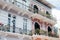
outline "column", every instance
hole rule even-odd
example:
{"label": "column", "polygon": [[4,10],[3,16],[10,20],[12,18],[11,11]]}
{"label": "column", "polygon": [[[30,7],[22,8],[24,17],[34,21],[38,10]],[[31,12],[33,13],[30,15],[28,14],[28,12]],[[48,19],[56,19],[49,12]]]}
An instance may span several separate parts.
{"label": "column", "polygon": [[47,36],[48,34],[48,23],[47,22],[43,23],[45,24],[45,28],[47,31]]}
{"label": "column", "polygon": [[34,27],[34,22],[32,20],[32,34],[36,33],[35,32]]}

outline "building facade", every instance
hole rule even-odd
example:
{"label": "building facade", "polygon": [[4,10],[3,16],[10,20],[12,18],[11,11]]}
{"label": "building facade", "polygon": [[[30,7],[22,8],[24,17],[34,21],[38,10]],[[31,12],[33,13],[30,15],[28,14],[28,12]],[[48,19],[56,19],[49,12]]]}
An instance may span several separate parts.
{"label": "building facade", "polygon": [[16,33],[23,34],[31,35],[36,34],[43,35],[47,35],[52,36],[50,35],[54,36],[52,35],[54,34],[53,27],[56,23],[56,19],[52,16],[51,11],[51,10],[54,6],[49,3],[45,0],[0,0],[0,30],[6,32]]}

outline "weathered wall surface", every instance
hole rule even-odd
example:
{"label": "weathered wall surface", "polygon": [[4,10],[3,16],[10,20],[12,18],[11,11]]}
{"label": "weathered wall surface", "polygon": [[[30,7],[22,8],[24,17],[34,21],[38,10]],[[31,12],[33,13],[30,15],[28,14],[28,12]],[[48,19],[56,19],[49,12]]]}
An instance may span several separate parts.
{"label": "weathered wall surface", "polygon": [[59,38],[50,37],[41,35],[40,36],[38,35],[34,35],[33,38],[33,40],[60,40]]}
{"label": "weathered wall surface", "polygon": [[12,33],[4,32],[0,31],[0,40],[60,40],[59,38],[50,37],[41,35],[35,35],[31,36],[18,34],[16,33]]}

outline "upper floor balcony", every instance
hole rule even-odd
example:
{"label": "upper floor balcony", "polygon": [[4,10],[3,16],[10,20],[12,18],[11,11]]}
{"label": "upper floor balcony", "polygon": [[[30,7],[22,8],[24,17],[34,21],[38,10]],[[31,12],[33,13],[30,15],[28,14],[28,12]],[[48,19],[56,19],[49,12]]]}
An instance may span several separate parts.
{"label": "upper floor balcony", "polygon": [[[37,10],[39,9],[35,6],[33,9],[31,6],[27,6],[26,4],[23,4],[23,2],[21,2],[14,0],[1,0],[4,2],[11,4],[13,4],[13,7],[15,4],[18,8],[22,8],[23,10],[31,12],[33,14],[37,14],[49,19],[50,20],[56,21],[56,20],[49,12],[45,12],[47,13],[40,11],[42,10]],[[6,5],[5,4],[5,6],[6,6]],[[4,7],[3,6],[3,8],[4,8]],[[10,8],[11,8],[11,7],[10,6]]]}

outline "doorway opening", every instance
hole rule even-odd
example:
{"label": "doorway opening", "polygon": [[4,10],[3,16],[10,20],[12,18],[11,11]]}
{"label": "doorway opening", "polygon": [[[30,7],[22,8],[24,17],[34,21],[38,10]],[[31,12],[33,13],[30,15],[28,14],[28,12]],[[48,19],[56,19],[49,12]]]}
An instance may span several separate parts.
{"label": "doorway opening", "polygon": [[35,27],[35,34],[40,34],[40,26],[36,21],[34,25]]}
{"label": "doorway opening", "polygon": [[51,36],[51,34],[52,30],[50,26],[48,26],[48,35]]}
{"label": "doorway opening", "polygon": [[34,13],[38,13],[38,8],[35,4],[34,7]]}

